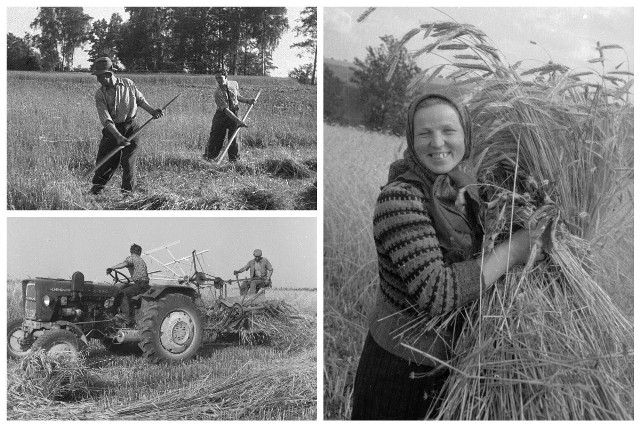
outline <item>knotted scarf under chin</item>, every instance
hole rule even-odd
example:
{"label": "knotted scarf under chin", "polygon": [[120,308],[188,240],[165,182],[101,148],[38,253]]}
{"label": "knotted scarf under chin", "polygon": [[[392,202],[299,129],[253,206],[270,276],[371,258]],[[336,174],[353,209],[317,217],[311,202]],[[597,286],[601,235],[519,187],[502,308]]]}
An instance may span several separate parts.
{"label": "knotted scarf under chin", "polygon": [[434,227],[441,246],[447,253],[443,254],[447,263],[456,262],[468,259],[480,249],[482,235],[477,218],[479,201],[478,188],[474,183],[478,183],[472,176],[465,172],[460,164],[446,174],[433,174],[414,162],[409,155],[404,158],[395,162],[389,168],[389,182],[399,180],[411,183],[421,189],[427,201],[428,210],[434,223]]}

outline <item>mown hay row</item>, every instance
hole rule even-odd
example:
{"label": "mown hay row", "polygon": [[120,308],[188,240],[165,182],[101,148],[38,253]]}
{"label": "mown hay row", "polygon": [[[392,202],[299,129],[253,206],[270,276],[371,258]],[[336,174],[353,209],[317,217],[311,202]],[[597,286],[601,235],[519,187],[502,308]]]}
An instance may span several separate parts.
{"label": "mown hay row", "polygon": [[275,306],[268,307],[265,310],[254,313],[249,317],[250,321],[250,328],[246,331],[241,331],[241,340],[249,344],[260,343],[260,338],[256,343],[254,332],[257,331],[267,336],[269,345],[281,351],[291,354],[295,353],[316,345],[316,336],[317,336],[315,316],[301,313],[292,306],[286,303],[282,302]]}
{"label": "mown hay row", "polygon": [[[264,414],[277,414],[282,417],[288,414],[315,413],[316,405],[316,355],[314,349],[280,361],[277,366],[266,366],[258,362],[249,362],[234,374],[225,378],[214,378],[211,374],[187,387],[172,390],[127,404],[102,407],[91,400],[78,400],[88,397],[89,384],[100,384],[104,392],[109,384],[87,368],[82,358],[70,363],[67,369],[61,371],[61,365],[46,356],[37,356],[44,359],[46,367],[40,370],[47,373],[39,376],[35,383],[33,374],[26,374],[22,367],[9,375],[8,401],[9,419],[50,420],[186,420],[213,419],[261,419]],[[58,381],[59,376],[69,377],[67,372],[72,369],[77,374],[74,381]],[[61,392],[72,392],[74,399],[54,400]],[[43,384],[50,390],[56,390],[53,394],[42,393],[39,388]],[[82,381],[76,378],[90,378],[92,382]]]}

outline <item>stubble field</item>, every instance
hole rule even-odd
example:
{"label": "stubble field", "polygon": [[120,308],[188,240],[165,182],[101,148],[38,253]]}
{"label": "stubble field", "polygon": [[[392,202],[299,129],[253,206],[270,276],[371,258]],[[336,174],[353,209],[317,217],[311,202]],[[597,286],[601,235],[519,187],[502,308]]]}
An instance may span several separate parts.
{"label": "stubble field", "polygon": [[[88,194],[91,178],[82,176],[94,166],[101,130],[93,97],[99,84],[87,73],[49,73],[7,72],[7,208],[13,210],[95,209],[102,210],[120,209],[259,210],[316,210],[317,165],[316,86],[303,86],[289,78],[229,77],[239,82],[242,95],[253,97],[262,89],[260,97],[247,119],[248,128],[241,130],[240,161],[233,165],[226,160],[218,166],[201,159],[208,139],[215,106],[213,99],[215,81],[212,76],[194,75],[119,75],[133,80],[151,105],[159,108],[180,93],[179,98],[169,106],[163,118],[147,125],[141,133],[141,145],[138,163],[138,191],[128,199],[120,195],[121,170],[117,171],[106,190],[97,197]],[[139,117],[141,125],[150,117],[141,110]],[[241,104],[240,116],[247,112],[247,104]]]}
{"label": "stubble field", "polygon": [[[110,353],[96,340],[90,340],[89,351],[81,366],[74,365],[71,384],[61,385],[46,381],[47,389],[34,390],[35,381],[25,381],[25,372],[17,361],[8,360],[7,416],[9,420],[312,420],[317,418],[316,345],[316,306],[317,294],[315,290],[283,289],[267,290],[267,298],[283,300],[297,311],[308,327],[303,331],[296,331],[295,337],[270,337],[270,344],[256,345],[241,344],[233,337],[203,346],[194,360],[176,365],[150,364],[138,354],[124,354]],[[20,281],[8,280],[8,320],[21,317]],[[49,392],[55,387],[66,392],[67,398],[53,398]]]}

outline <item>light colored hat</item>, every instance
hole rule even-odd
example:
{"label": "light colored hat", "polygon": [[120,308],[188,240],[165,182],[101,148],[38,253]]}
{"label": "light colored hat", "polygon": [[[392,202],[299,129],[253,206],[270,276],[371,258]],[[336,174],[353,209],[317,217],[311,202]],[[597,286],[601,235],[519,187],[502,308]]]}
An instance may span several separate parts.
{"label": "light colored hat", "polygon": [[255,257],[259,257],[262,256],[262,251],[259,249],[255,249],[253,252],[253,256]]}
{"label": "light colored hat", "polygon": [[91,73],[93,75],[99,75],[108,72],[113,73],[113,67],[112,60],[108,57],[100,57],[94,61]]}

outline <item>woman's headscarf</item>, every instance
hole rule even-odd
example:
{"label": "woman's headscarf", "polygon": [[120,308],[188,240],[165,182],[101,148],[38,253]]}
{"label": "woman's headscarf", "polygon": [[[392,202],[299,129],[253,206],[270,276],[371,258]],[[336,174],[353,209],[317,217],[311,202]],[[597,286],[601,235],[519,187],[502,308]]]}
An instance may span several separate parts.
{"label": "woman's headscarf", "polygon": [[[389,175],[389,182],[399,180],[410,182],[420,188],[428,201],[429,212],[434,222],[435,227],[441,246],[456,254],[458,258],[466,259],[472,254],[479,250],[479,232],[476,218],[468,219],[476,215],[476,209],[466,212],[462,206],[468,198],[477,203],[479,199],[477,190],[476,179],[465,171],[466,161],[471,154],[472,142],[471,120],[467,109],[447,96],[440,94],[426,94],[415,99],[411,104],[407,112],[407,128],[406,132],[407,146],[402,159],[395,162],[390,166]],[[446,174],[436,174],[428,169],[420,159],[415,150],[414,143],[414,120],[416,111],[422,101],[431,98],[439,98],[456,110],[464,133],[465,150],[462,161]]]}

